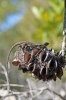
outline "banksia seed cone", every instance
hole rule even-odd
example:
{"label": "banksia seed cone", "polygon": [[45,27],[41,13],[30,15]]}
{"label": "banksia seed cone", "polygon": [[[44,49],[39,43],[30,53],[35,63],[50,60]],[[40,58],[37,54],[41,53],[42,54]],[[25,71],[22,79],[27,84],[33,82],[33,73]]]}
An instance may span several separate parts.
{"label": "banksia seed cone", "polygon": [[15,52],[14,59],[12,63],[13,65],[18,66],[20,67],[18,68],[24,72],[24,73],[28,71],[28,72],[32,73],[40,80],[42,79],[44,81],[52,80],[52,78],[55,82],[56,80],[57,76],[60,80],[63,74],[64,58],[59,51],[59,53],[54,53],[54,50],[52,49],[48,49],[47,47],[48,43],[42,44],[43,45],[39,45],[35,44],[37,45],[28,42],[27,44],[25,41],[25,43],[19,46],[18,49],[19,47],[18,51]]}

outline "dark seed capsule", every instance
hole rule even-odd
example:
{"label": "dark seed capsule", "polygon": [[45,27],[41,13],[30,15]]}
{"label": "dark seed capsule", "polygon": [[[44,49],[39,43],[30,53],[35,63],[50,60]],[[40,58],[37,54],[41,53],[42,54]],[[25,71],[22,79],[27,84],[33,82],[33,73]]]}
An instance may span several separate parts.
{"label": "dark seed capsule", "polygon": [[26,63],[28,63],[31,57],[31,54],[25,54],[24,57]]}
{"label": "dark seed capsule", "polygon": [[33,50],[33,55],[36,55],[38,53],[38,49],[37,48]]}
{"label": "dark seed capsule", "polygon": [[20,64],[20,60],[18,59],[14,59],[12,62],[13,65],[18,66]]}
{"label": "dark seed capsule", "polygon": [[62,76],[63,75],[63,71],[61,67],[57,67],[57,76],[60,80]]}

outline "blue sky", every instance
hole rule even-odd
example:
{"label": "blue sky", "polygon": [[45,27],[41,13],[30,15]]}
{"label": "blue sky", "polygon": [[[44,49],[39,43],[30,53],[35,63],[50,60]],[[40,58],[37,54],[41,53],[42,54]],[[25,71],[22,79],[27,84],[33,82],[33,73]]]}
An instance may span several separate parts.
{"label": "blue sky", "polygon": [[[18,11],[12,14],[13,13],[11,13],[6,16],[4,21],[2,22],[0,22],[0,34],[3,33],[13,27],[17,24],[22,20],[24,16],[26,11],[24,10],[26,9],[18,9]],[[19,4],[18,1],[19,0],[9,0],[12,2],[10,3],[17,6]],[[19,3],[22,4],[24,5],[25,2],[23,1]]]}
{"label": "blue sky", "polygon": [[7,16],[4,21],[0,23],[0,34],[8,30],[14,26],[18,23],[19,23],[20,19],[21,21],[24,16],[25,12],[25,10],[22,10],[24,11],[13,13],[15,14],[11,14],[7,15]]}

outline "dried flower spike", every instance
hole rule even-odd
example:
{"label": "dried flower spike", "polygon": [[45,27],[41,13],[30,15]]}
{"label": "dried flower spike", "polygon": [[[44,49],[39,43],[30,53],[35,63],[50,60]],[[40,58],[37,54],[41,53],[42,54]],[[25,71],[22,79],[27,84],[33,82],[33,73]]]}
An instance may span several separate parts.
{"label": "dried flower spike", "polygon": [[63,74],[64,58],[60,52],[59,53],[55,53],[53,49],[48,49],[47,47],[48,43],[47,42],[43,44],[39,45],[41,44],[34,44],[29,42],[25,42],[25,43],[18,46],[18,50],[16,52],[14,56],[14,60],[13,60],[12,64],[19,67],[19,69],[23,71],[24,73],[28,71],[29,72],[33,74],[40,80],[46,81],[54,79],[52,80],[56,81],[57,76],[60,80]]}

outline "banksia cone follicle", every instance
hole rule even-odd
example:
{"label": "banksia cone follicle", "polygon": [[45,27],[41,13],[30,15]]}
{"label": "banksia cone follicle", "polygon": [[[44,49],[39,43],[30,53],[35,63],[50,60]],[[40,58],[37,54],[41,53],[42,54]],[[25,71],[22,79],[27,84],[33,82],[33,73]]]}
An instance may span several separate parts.
{"label": "banksia cone follicle", "polygon": [[47,47],[48,43],[47,42],[43,44],[34,44],[29,42],[25,42],[23,43],[18,46],[18,50],[17,50],[14,55],[14,59],[12,63],[12,64],[19,67],[18,69],[22,70],[24,73],[27,72],[29,72],[35,75],[37,79],[38,78],[40,80],[46,81],[54,79],[52,80],[56,81],[57,76],[60,80],[63,74],[64,61],[64,57],[63,57],[61,52],[57,53],[55,53],[53,49],[48,49]]}

